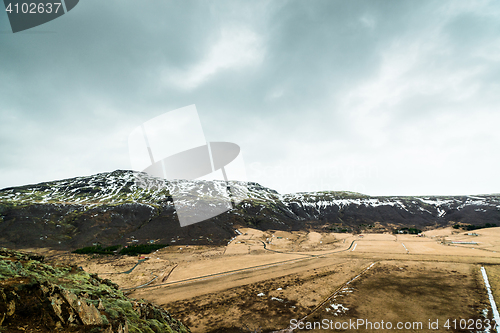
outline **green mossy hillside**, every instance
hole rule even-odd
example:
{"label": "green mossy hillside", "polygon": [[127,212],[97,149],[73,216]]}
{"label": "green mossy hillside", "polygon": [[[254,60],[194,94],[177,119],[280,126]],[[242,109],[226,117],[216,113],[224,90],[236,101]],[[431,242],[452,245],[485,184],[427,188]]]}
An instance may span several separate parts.
{"label": "green mossy hillside", "polygon": [[119,290],[117,285],[106,279],[101,279],[95,274],[90,274],[74,266],[60,265],[50,265],[44,262],[44,257],[0,248],[0,332],[23,331],[44,332],[89,332],[96,333],[127,332],[131,333],[190,332],[189,328],[170,316],[167,311],[143,300],[134,300],[127,297]]}

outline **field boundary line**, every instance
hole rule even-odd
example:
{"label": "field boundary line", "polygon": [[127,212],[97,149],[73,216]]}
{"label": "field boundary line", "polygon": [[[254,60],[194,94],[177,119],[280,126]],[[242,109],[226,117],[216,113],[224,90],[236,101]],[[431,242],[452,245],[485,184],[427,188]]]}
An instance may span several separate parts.
{"label": "field boundary line", "polygon": [[157,288],[155,287],[167,286],[177,284],[181,284],[199,281],[205,280],[209,278],[221,277],[227,275],[248,271],[273,267],[289,263],[293,263],[306,260],[311,260],[316,259],[323,258],[329,255],[336,253],[348,251],[357,240],[353,240],[350,245],[349,248],[316,255],[309,255],[306,257],[290,259],[267,264],[258,265],[249,267],[232,270],[216,273],[195,277],[185,279],[181,280],[140,287],[128,288],[128,290],[136,289]]}
{"label": "field boundary line", "polygon": [[177,284],[183,284],[191,282],[195,282],[205,280],[210,278],[214,278],[249,271],[268,268],[281,265],[288,263],[292,263],[301,261],[308,260],[316,259],[318,257],[308,257],[304,258],[298,258],[281,261],[268,264],[265,264],[227,271],[189,278],[181,280],[168,282],[139,288],[138,287],[132,288],[127,289],[136,289],[153,288],[172,285]]}
{"label": "field boundary line", "polygon": [[500,327],[497,325],[500,325],[500,316],[493,296],[486,271],[484,267],[481,267],[481,271],[483,278],[488,294],[489,299],[491,306],[495,322],[497,323],[496,330],[498,332],[500,332]]}
{"label": "field boundary line", "polygon": [[[369,266],[365,267],[362,271],[348,281],[343,284],[339,287],[328,297],[319,304],[312,310],[302,318],[301,319],[297,321],[297,325],[302,322],[314,313],[335,296],[347,286],[352,282],[356,280],[364,274],[375,265],[378,261],[374,262],[372,262]],[[277,331],[273,331],[272,333],[291,333],[295,330],[290,327],[285,328],[285,329]]]}
{"label": "field boundary line", "polygon": [[161,282],[166,282],[164,281],[168,280],[169,276],[171,275],[175,268],[177,268],[178,264],[175,264],[175,265],[170,271],[167,276],[163,278]]}
{"label": "field boundary line", "polygon": [[376,262],[372,262],[370,265],[365,268],[359,273],[354,277],[350,279],[350,280],[343,284],[339,287],[328,297],[318,305],[308,314],[303,317],[300,321],[304,320],[315,312],[320,308],[327,302],[333,298],[335,296],[342,290],[352,282],[356,280],[374,266]]}

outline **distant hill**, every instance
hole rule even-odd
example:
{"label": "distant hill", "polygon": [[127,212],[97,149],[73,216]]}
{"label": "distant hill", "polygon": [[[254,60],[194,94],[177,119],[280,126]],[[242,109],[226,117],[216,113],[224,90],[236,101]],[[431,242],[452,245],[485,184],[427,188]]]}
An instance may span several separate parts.
{"label": "distant hill", "polygon": [[[98,243],[105,245],[154,242],[168,244],[224,244],[236,234],[234,230],[240,227],[251,227],[263,230],[289,230],[314,229],[328,231],[380,232],[401,228],[425,229],[458,224],[483,225],[487,223],[500,225],[500,195],[405,197],[374,197],[352,192],[321,192],[282,194],[253,182],[230,182],[232,194],[243,199],[234,209],[206,221],[181,228],[177,219],[171,193],[195,191],[202,186],[210,186],[205,181],[163,181],[138,172],[117,170],[113,172],[0,190],[0,245],[12,248],[26,248],[41,247],[65,249],[73,249]],[[147,189],[136,186],[135,180],[138,175],[154,183],[161,182],[162,186]],[[226,182],[216,182],[213,188],[212,197],[227,197]]]}

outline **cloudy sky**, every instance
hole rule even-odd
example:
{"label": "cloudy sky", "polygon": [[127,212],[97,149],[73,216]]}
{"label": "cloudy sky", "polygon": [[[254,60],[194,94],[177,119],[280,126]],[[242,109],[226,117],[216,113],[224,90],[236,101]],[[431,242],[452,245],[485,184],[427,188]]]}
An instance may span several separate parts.
{"label": "cloudy sky", "polygon": [[332,0],[286,1],[195,1],[83,0],[67,15],[33,29],[13,34],[5,12],[0,12],[0,188],[131,168],[128,151],[128,135],[136,126],[165,112],[192,104],[196,105],[207,141],[232,141],[241,147],[248,178],[282,193],[317,190],[350,190],[372,195],[482,194],[500,192],[500,3],[496,1],[336,1]]}

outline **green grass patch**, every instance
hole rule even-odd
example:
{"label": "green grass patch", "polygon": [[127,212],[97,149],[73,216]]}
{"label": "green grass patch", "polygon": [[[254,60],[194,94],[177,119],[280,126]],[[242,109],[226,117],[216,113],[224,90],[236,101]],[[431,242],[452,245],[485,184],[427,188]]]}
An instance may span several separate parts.
{"label": "green grass patch", "polygon": [[457,225],[457,224],[453,226],[454,229],[458,229],[461,228],[468,231],[487,228],[497,227],[497,224],[495,223],[487,223],[483,225],[474,226],[476,225]]}
{"label": "green grass patch", "polygon": [[137,245],[130,245],[120,250],[119,254],[134,256],[140,254],[148,254],[154,251],[168,246],[169,245],[161,244],[139,244]]}
{"label": "green grass patch", "polygon": [[399,229],[394,229],[393,232],[393,234],[419,234],[423,231],[422,230],[415,228],[405,228],[407,227]]}

